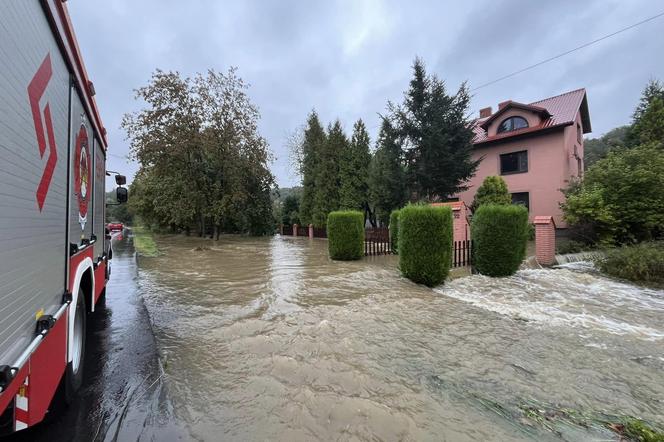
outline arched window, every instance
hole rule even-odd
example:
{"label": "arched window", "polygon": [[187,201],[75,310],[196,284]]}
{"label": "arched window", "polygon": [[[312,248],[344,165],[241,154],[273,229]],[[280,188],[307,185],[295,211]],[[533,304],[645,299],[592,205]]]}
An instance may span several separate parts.
{"label": "arched window", "polygon": [[497,132],[499,133],[512,131],[528,127],[527,121],[522,117],[517,116],[513,116],[506,119],[502,122],[498,128]]}

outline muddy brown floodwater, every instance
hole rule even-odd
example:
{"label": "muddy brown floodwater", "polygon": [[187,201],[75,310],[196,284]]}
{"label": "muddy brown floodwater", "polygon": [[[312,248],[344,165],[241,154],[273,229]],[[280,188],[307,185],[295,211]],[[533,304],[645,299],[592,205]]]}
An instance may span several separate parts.
{"label": "muddy brown floodwater", "polygon": [[618,440],[605,426],[572,425],[564,420],[543,423],[527,418],[527,409],[575,409],[582,413],[635,416],[657,424],[664,423],[664,293],[609,280],[586,269],[523,270],[513,277],[498,279],[475,276],[455,280],[432,290],[400,278],[396,257],[384,256],[353,262],[330,262],[324,239],[223,237],[217,242],[174,236],[157,238],[163,256],[139,260],[139,288],[147,307],[166,372],[165,379],[176,418],[194,440],[223,440]]}

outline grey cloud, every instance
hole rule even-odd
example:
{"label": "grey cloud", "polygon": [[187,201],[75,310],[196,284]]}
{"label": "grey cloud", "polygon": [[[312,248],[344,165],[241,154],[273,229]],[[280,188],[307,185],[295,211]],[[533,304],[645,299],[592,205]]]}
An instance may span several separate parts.
{"label": "grey cloud", "polygon": [[[308,112],[315,107],[325,122],[339,117],[349,131],[357,118],[363,118],[375,138],[379,123],[377,113],[384,111],[387,100],[399,101],[409,79],[412,60],[418,54],[454,91],[462,80],[469,80],[472,87],[659,12],[648,2],[534,2],[522,1],[465,3],[376,1],[278,2],[157,1],[115,0],[111,2],[71,0],[68,4],[90,76],[95,83],[100,110],[110,136],[109,168],[134,173],[137,167],[119,158],[127,154],[128,145],[119,126],[122,115],[138,107],[131,91],[145,83],[154,69],[177,70],[188,75],[211,68],[222,70],[238,65],[240,75],[251,84],[250,95],[262,111],[261,131],[278,157],[272,168],[281,186],[294,185],[284,145],[286,134],[303,123]],[[663,76],[664,61],[653,54],[662,54],[662,19],[509,80],[476,91],[473,104],[474,110],[507,99],[531,101],[579,87],[587,87],[595,135],[626,122],[645,82],[652,77]]]}

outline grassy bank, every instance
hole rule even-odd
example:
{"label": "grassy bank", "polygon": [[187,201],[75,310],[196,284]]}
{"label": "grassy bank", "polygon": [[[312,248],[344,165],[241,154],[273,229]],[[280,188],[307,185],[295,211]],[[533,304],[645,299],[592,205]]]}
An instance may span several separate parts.
{"label": "grassy bank", "polygon": [[152,232],[143,226],[138,225],[131,228],[133,235],[133,241],[135,250],[140,256],[151,257],[158,256],[160,253],[155,242],[154,237]]}

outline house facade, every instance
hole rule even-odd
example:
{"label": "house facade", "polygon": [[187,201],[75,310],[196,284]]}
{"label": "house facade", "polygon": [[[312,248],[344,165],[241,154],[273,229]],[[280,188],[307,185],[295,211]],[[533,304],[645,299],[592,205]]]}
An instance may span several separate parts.
{"label": "house facade", "polygon": [[583,135],[592,131],[585,89],[580,89],[528,104],[520,103],[511,100],[500,103],[495,113],[490,107],[481,110],[479,119],[475,121],[475,132],[473,158],[481,161],[475,175],[468,183],[470,189],[458,195],[459,200],[470,206],[478,188],[486,177],[493,175],[501,176],[506,182],[514,203],[524,204],[528,208],[531,223],[537,215],[552,215],[557,227],[566,227],[559,204],[565,199],[560,189],[567,187],[570,180],[583,175]]}

